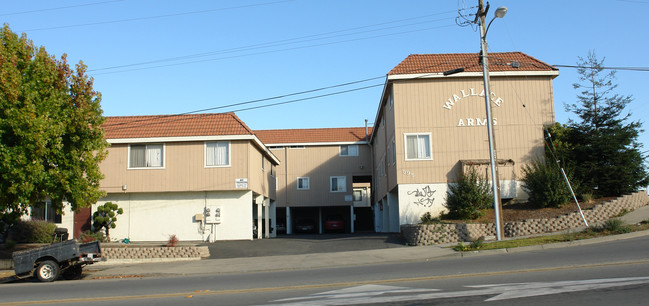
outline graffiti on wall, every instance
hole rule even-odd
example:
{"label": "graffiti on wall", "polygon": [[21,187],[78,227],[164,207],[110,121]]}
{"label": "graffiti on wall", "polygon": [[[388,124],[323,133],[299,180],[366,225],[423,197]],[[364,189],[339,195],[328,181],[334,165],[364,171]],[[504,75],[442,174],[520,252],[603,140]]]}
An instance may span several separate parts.
{"label": "graffiti on wall", "polygon": [[407,192],[407,194],[413,196],[414,198],[412,202],[413,204],[425,207],[432,207],[435,200],[434,193],[435,195],[436,190],[432,190],[431,186],[426,186],[422,188]]}

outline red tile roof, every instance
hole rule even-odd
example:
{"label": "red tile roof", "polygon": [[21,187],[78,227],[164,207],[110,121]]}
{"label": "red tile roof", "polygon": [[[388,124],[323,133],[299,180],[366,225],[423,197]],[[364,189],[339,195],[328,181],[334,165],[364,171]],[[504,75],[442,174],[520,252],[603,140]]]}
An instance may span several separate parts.
{"label": "red tile roof", "polygon": [[[308,143],[351,142],[366,141],[365,127],[354,127],[352,128],[332,128],[310,129],[293,129],[271,130],[256,130],[255,133],[260,140],[265,144],[287,144]],[[368,133],[372,134],[372,128],[368,128]]]}
{"label": "red tile roof", "polygon": [[209,114],[171,115],[137,116],[115,117],[107,117],[105,122],[102,126],[105,131],[105,139],[133,138],[172,137],[207,136],[238,135],[253,135],[253,131],[233,113],[211,113]]}
{"label": "red tile roof", "polygon": [[[457,53],[455,54],[413,54],[409,56],[390,71],[388,75],[405,74],[440,73],[459,68],[464,68],[466,72],[482,72],[482,67],[479,61],[479,53]],[[555,71],[557,69],[522,52],[501,52],[497,53],[488,53],[489,65],[489,70],[493,72],[498,71]],[[517,62],[520,64],[519,68],[512,67],[512,62]]]}

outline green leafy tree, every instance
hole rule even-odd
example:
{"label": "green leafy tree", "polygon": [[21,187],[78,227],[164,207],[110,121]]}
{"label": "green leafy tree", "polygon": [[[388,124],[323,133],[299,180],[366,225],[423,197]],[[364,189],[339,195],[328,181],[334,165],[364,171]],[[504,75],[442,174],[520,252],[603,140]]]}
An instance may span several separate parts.
{"label": "green leafy tree", "polygon": [[93,212],[93,228],[97,231],[104,229],[106,236],[106,240],[110,242],[109,230],[116,228],[117,215],[123,214],[123,209],[118,207],[118,205],[111,202],[106,202],[105,204],[97,207],[97,211]]}
{"label": "green leafy tree", "polygon": [[490,185],[485,178],[481,177],[475,169],[471,168],[468,172],[462,174],[457,182],[453,184],[449,184],[447,193],[445,206],[448,210],[447,217],[453,219],[475,219],[484,215],[484,209],[488,208],[492,201],[492,195]]}
{"label": "green leafy tree", "polygon": [[11,31],[7,24],[0,28],[0,214],[7,223],[15,223],[16,217],[25,214],[30,206],[47,198],[51,199],[53,208],[62,213],[63,201],[69,202],[73,209],[90,206],[105,194],[98,188],[102,176],[98,164],[105,158],[107,145],[101,126],[104,120],[100,106],[101,95],[93,90],[93,79],[86,76],[86,67],[81,61],[74,70],[68,65],[65,54],[59,59],[48,54],[44,47],[37,47],[25,35],[19,36]]}
{"label": "green leafy tree", "polygon": [[[552,159],[548,159],[547,162],[537,159],[522,167],[523,175],[522,181],[524,182],[523,188],[529,195],[528,201],[540,208],[551,207],[558,208],[567,203],[571,200],[571,193],[569,188],[558,165]],[[575,180],[570,180],[573,187],[577,186]]]}
{"label": "green leafy tree", "polygon": [[625,107],[633,100],[631,96],[624,96],[614,93],[617,85],[613,83],[615,76],[615,71],[606,72],[604,66],[604,59],[599,60],[594,52],[590,52],[585,59],[580,57],[578,63],[579,83],[572,84],[574,88],[580,91],[577,97],[578,103],[566,105],[566,110],[575,113],[580,119],[580,123],[570,120],[564,133],[559,139],[564,145],[563,160],[569,169],[573,169],[576,179],[582,183],[582,193],[593,193],[599,196],[617,196],[634,191],[649,184],[649,176],[641,151],[642,146],[638,141],[638,135],[642,130],[640,121],[629,122],[630,113],[624,114]]}

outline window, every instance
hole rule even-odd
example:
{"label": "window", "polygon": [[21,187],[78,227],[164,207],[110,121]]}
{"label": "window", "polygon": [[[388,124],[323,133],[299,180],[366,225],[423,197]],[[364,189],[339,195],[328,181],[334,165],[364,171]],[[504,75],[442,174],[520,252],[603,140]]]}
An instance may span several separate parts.
{"label": "window", "polygon": [[391,108],[393,107],[394,99],[393,95],[393,91],[391,90],[390,94],[388,100],[389,98],[389,107]]}
{"label": "window", "polygon": [[339,155],[342,156],[358,156],[358,145],[341,145],[340,148]]}
{"label": "window", "polygon": [[430,134],[405,134],[406,150],[406,160],[432,160],[430,138]]}
{"label": "window", "polygon": [[344,176],[333,176],[331,177],[330,178],[330,191],[333,192],[346,192],[346,177]]}
{"label": "window", "polygon": [[299,177],[297,181],[297,189],[300,190],[309,190],[310,188],[310,178],[308,177]]}
{"label": "window", "polygon": [[161,144],[148,144],[144,145],[130,145],[129,149],[129,168],[162,168],[164,164],[163,165],[164,155],[164,146]]}
{"label": "window", "polygon": [[51,202],[39,202],[34,205],[31,209],[31,218],[34,220],[42,220],[59,224],[62,223],[62,215],[58,214],[52,206]]}
{"label": "window", "polygon": [[221,142],[205,142],[205,167],[223,167],[230,166],[230,142],[226,141]]}
{"label": "window", "polygon": [[353,201],[357,201],[356,202],[364,200],[363,199],[363,190],[357,189],[353,191]]}

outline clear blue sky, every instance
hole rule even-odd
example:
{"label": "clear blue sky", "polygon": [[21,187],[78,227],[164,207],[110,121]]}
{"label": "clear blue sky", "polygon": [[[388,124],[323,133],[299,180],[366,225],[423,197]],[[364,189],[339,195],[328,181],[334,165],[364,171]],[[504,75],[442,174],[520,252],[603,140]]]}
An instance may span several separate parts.
{"label": "clear blue sky", "polygon": [[[372,78],[378,79],[342,87],[235,107],[213,109],[209,112],[234,111],[245,108],[335,93],[339,94],[266,108],[235,112],[253,129],[315,128],[363,126],[365,118],[374,122],[385,74],[410,54],[479,52],[479,34],[471,28],[456,26],[457,11],[464,2],[468,8],[475,6],[478,0],[416,0],[411,1],[365,0],[260,0],[218,1],[111,0],[15,1],[3,0],[0,9],[0,21],[9,24],[14,32],[24,32],[38,45],[45,46],[48,52],[57,56],[67,52],[70,64],[83,60],[89,67],[89,74],[95,78],[95,89],[103,94],[102,107],[106,116],[116,116],[182,113],[268,98]],[[606,59],[605,65],[616,67],[649,67],[649,41],[645,30],[649,0],[538,1],[491,0],[492,12],[499,6],[508,6],[507,16],[493,23],[488,36],[490,52],[521,51],[552,65],[573,65],[591,49]],[[646,118],[649,113],[649,72],[617,71],[618,93],[635,97],[627,110],[648,129]],[[565,112],[563,103],[575,103],[577,92],[571,87],[577,78],[575,69],[561,68],[559,77],[554,80],[555,118],[562,123],[575,116]],[[641,134],[644,151],[649,150],[649,131]]]}

